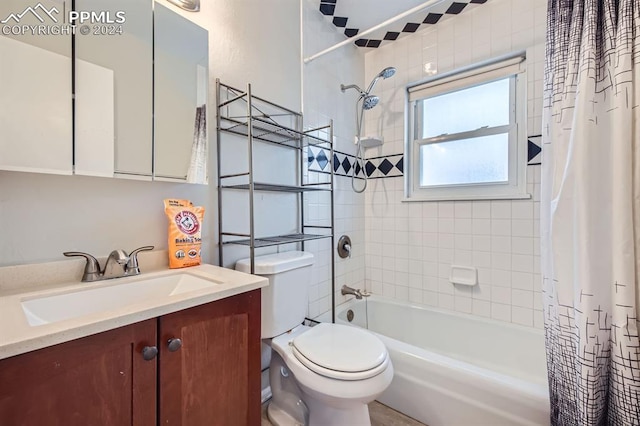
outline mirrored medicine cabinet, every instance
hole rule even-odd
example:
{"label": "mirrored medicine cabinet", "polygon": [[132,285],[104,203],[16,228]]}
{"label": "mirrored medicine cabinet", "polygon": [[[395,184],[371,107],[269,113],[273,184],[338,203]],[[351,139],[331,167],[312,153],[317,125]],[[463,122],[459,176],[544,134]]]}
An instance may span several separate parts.
{"label": "mirrored medicine cabinet", "polygon": [[75,21],[75,35],[70,23],[71,0],[1,0],[0,5],[0,170],[114,177],[196,183],[207,183],[207,158],[208,32],[171,9],[151,0],[75,0],[75,11],[90,12],[84,22]]}

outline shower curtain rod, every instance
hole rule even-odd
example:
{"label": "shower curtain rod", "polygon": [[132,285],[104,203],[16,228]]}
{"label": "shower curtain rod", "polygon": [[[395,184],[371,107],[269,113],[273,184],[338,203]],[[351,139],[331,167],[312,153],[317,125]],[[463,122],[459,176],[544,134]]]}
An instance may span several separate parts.
{"label": "shower curtain rod", "polygon": [[[446,0],[429,0],[420,5],[399,14],[369,29],[358,34],[360,38],[387,26],[395,22],[408,16],[441,3]],[[353,42],[353,38],[349,38],[313,55],[308,57],[304,58],[304,64],[308,63],[330,52]]]}

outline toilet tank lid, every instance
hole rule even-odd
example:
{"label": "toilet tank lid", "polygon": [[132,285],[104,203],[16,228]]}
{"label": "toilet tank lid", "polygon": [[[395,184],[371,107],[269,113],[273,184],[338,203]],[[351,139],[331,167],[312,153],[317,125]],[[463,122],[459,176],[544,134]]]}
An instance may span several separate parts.
{"label": "toilet tank lid", "polygon": [[[277,253],[268,255],[258,256],[255,257],[255,274],[260,275],[268,275],[280,273],[299,268],[312,265],[315,258],[312,253],[301,251],[289,251],[287,252]],[[250,273],[250,268],[251,262],[250,258],[238,260],[234,269],[243,272]]]}

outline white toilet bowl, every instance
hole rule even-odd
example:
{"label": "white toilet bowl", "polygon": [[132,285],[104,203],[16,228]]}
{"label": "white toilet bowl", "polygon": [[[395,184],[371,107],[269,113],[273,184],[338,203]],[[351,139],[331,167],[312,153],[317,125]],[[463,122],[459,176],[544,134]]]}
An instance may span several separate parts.
{"label": "white toilet bowl", "polygon": [[290,251],[255,257],[253,263],[251,259],[238,260],[235,268],[244,272],[252,272],[269,278],[269,286],[263,288],[261,293],[262,321],[262,339],[272,347],[269,377],[272,399],[267,411],[270,420],[277,426],[307,425],[312,426],[370,426],[368,404],[383,392],[390,384],[393,377],[393,368],[385,345],[373,334],[363,329],[342,325],[322,323],[312,327],[300,326],[305,318],[308,301],[308,288],[314,256],[309,252]]}
{"label": "white toilet bowl", "polygon": [[[315,327],[300,326],[271,340],[271,346],[274,352],[271,364],[271,383],[274,399],[268,410],[269,418],[279,426],[308,422],[308,426],[369,426],[370,422],[367,404],[371,402],[389,386],[393,377],[393,368],[384,344],[372,334],[365,330],[337,324],[320,324]],[[300,389],[300,395],[296,395],[296,389]],[[291,372],[295,386],[291,383]]]}

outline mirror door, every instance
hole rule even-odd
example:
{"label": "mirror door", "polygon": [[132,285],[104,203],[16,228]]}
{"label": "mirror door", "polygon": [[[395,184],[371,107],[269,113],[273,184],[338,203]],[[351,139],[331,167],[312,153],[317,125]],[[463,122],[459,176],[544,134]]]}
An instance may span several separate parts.
{"label": "mirror door", "polygon": [[153,72],[153,0],[75,0],[76,10],[85,11],[106,11],[113,17],[121,10],[125,13],[126,20],[123,24],[101,25],[88,25],[90,31],[86,34],[76,33],[76,111],[75,124],[76,174],[152,178]]}
{"label": "mirror door", "polygon": [[[57,33],[64,23],[65,14],[68,10],[70,1],[41,0],[35,3],[31,0],[0,0],[0,87],[0,169],[44,173],[71,174],[73,161],[72,144],[72,41],[71,34]],[[49,33],[32,33],[31,28],[44,27]]]}
{"label": "mirror door", "polygon": [[208,76],[208,32],[191,21],[156,2],[154,13],[155,30],[154,53],[154,167],[156,180],[186,181],[192,183],[207,183],[207,112]]}

